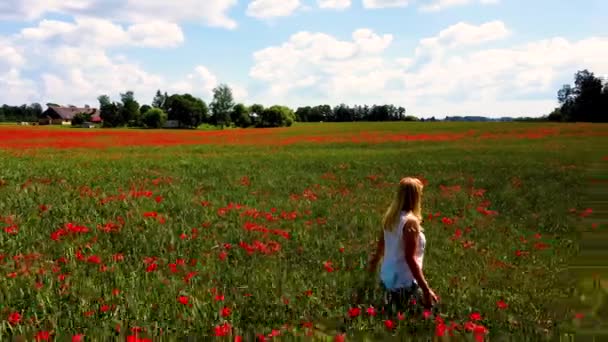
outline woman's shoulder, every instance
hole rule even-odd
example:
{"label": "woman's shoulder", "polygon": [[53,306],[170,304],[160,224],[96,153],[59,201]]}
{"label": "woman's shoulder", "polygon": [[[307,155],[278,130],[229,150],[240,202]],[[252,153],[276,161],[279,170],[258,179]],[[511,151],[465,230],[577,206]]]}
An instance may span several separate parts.
{"label": "woman's shoulder", "polygon": [[420,224],[421,224],[421,222],[419,218],[411,212],[403,212],[403,213],[402,217],[405,223]]}
{"label": "woman's shoulder", "polygon": [[420,221],[416,216],[411,213],[407,213],[403,218],[404,218],[404,227],[406,232],[419,233],[422,229],[420,225]]}

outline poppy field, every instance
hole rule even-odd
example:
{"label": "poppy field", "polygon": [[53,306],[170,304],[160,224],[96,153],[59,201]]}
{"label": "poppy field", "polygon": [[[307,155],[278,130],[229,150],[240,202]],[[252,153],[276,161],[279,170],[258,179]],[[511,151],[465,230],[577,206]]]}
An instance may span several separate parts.
{"label": "poppy field", "polygon": [[[581,231],[598,234],[608,231],[608,225],[586,198],[592,171],[608,166],[608,126],[585,124],[508,123],[396,123],[298,124],[291,128],[211,131],[82,130],[63,128],[0,126],[0,337],[21,340],[90,341],[108,338],[132,341],[220,338],[230,341],[313,339],[332,341],[369,339],[381,340],[429,337],[444,341],[485,341],[532,337],[550,340],[576,328],[595,327],[608,310],[606,290],[591,302],[577,300],[579,277],[569,266],[577,259]],[[436,311],[408,312],[390,316],[382,312],[382,294],[377,277],[366,272],[367,261],[380,230],[380,221],[401,177],[416,176],[425,184],[422,207],[427,245],[424,268],[426,278],[441,300]]]}

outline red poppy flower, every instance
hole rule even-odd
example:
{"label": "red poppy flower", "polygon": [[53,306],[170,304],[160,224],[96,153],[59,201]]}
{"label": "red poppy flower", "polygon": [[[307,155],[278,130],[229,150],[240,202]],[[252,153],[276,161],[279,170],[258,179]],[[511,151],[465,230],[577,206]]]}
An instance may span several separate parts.
{"label": "red poppy flower", "polygon": [[77,334],[72,336],[72,342],[82,342],[84,338],[85,335],[81,334]]}
{"label": "red poppy flower", "polygon": [[370,316],[374,316],[376,315],[376,311],[374,307],[369,307],[366,311]]}
{"label": "red poppy flower", "polygon": [[470,320],[474,321],[478,321],[482,319],[481,315],[479,313],[475,312],[470,314]]}
{"label": "red poppy flower", "polygon": [[189,301],[189,298],[186,296],[179,296],[178,298],[178,302],[184,305],[187,305]]}
{"label": "red poppy flower", "polygon": [[529,252],[520,250],[518,250],[515,252],[516,256],[521,257],[529,254]]}
{"label": "red poppy flower", "polygon": [[385,320],[384,323],[385,327],[390,330],[394,329],[395,325],[393,321],[391,320]]}
{"label": "red poppy flower", "polygon": [[87,262],[96,264],[100,264],[101,263],[101,259],[100,257],[96,255],[91,255],[87,260]]}
{"label": "red poppy flower", "polygon": [[35,340],[38,341],[46,341],[50,339],[50,333],[47,331],[39,331],[35,336]]}
{"label": "red poppy flower", "polygon": [[435,328],[435,335],[438,337],[442,337],[444,336],[447,329],[446,325],[441,321],[442,322],[437,322]]}
{"label": "red poppy flower", "polygon": [[228,323],[224,323],[224,324],[216,326],[214,330],[215,334],[215,336],[219,337],[226,336],[229,334],[230,334],[232,328],[230,324]]}
{"label": "red poppy flower", "polygon": [[423,315],[425,319],[429,319],[430,318],[432,314],[430,310],[426,309],[425,309],[423,313]]}
{"label": "red poppy flower", "polygon": [[544,250],[550,247],[548,244],[542,242],[538,242],[534,244],[534,248],[537,250]]}
{"label": "red poppy flower", "polygon": [[226,317],[230,316],[231,312],[231,309],[227,307],[223,307],[221,311],[221,315],[222,317]]}
{"label": "red poppy flower", "polygon": [[146,269],[146,272],[152,272],[156,270],[158,266],[156,263],[152,263],[148,265]]}
{"label": "red poppy flower", "polygon": [[506,309],[508,307],[508,303],[507,305],[502,299],[498,301],[497,302],[496,304],[499,309]]}
{"label": "red poppy flower", "polygon": [[16,325],[20,323],[21,321],[22,316],[21,315],[19,312],[13,312],[15,313],[11,313],[8,318],[8,321],[10,325]]}
{"label": "red poppy flower", "polygon": [[348,310],[348,314],[350,318],[354,318],[358,316],[359,316],[361,310],[359,308],[355,307],[356,308],[351,308]]}

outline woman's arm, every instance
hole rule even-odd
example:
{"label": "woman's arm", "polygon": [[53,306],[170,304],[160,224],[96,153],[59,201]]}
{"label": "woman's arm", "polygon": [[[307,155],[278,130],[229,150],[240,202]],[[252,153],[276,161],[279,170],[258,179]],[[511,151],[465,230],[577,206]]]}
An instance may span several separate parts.
{"label": "woman's arm", "polygon": [[423,292],[428,293],[430,289],[419,264],[416,262],[415,257],[418,246],[418,242],[420,226],[417,220],[412,219],[408,219],[403,228],[404,232],[403,236],[405,249],[405,259],[417,283],[423,291]]}
{"label": "woman's arm", "polygon": [[384,233],[385,232],[381,231],[377,244],[375,251],[370,258],[368,262],[369,266],[368,267],[368,271],[371,273],[375,273],[377,269],[378,264],[384,253]]}

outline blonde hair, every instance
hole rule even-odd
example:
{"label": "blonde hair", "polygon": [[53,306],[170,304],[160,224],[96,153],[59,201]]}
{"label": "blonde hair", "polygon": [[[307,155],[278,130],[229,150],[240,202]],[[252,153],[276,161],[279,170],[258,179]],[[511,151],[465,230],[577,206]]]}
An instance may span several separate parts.
{"label": "blonde hair", "polygon": [[395,197],[383,216],[382,223],[384,229],[389,231],[393,230],[401,211],[410,212],[420,221],[422,221],[421,204],[421,200],[423,188],[423,184],[419,179],[411,177],[408,177],[401,179]]}

